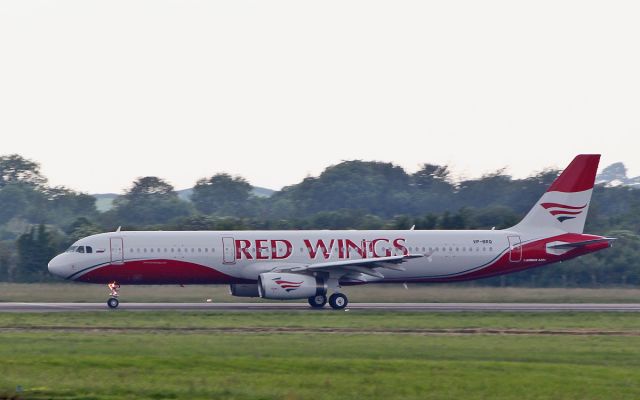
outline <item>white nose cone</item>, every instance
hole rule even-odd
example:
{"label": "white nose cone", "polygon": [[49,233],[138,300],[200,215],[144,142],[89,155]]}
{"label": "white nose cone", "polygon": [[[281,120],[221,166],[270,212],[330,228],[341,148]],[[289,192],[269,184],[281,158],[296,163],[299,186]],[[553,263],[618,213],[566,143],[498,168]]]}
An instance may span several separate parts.
{"label": "white nose cone", "polygon": [[65,270],[64,265],[61,259],[61,255],[59,255],[55,257],[48,263],[48,269],[50,273],[57,276],[64,277],[64,272],[65,274],[64,268]]}

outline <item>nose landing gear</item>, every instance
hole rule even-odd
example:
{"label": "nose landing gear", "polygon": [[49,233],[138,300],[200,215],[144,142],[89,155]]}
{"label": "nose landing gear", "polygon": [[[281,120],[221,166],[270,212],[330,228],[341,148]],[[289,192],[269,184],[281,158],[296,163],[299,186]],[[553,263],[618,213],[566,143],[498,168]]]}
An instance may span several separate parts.
{"label": "nose landing gear", "polygon": [[110,291],[110,297],[107,301],[107,304],[109,308],[113,309],[117,308],[119,304],[119,300],[118,300],[120,285],[116,282],[115,281],[107,285]]}
{"label": "nose landing gear", "polygon": [[119,304],[119,300],[116,298],[112,297],[107,300],[107,304],[109,308],[113,309],[117,308]]}

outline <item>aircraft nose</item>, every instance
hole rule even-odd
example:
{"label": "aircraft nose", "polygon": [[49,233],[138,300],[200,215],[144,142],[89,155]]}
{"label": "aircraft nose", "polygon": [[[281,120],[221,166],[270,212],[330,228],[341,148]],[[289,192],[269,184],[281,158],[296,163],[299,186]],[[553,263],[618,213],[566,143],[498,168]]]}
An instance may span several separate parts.
{"label": "aircraft nose", "polygon": [[51,274],[58,276],[64,277],[64,270],[65,265],[62,259],[61,255],[59,255],[55,257],[48,263],[48,269]]}

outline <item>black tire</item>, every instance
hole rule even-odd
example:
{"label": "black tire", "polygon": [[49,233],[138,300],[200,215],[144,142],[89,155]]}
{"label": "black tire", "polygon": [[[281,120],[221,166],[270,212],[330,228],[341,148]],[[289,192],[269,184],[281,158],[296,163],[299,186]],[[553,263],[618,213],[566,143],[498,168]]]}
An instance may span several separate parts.
{"label": "black tire", "polygon": [[112,309],[113,309],[117,308],[119,304],[119,300],[116,298],[109,298],[107,302],[108,307]]}
{"label": "black tire", "polygon": [[320,308],[324,307],[327,302],[327,297],[324,295],[319,295],[317,296],[313,296],[308,298],[308,302],[311,307],[316,308]]}
{"label": "black tire", "polygon": [[329,299],[329,303],[332,308],[336,310],[340,310],[345,308],[348,304],[348,301],[347,296],[341,293],[335,293],[331,295]]}

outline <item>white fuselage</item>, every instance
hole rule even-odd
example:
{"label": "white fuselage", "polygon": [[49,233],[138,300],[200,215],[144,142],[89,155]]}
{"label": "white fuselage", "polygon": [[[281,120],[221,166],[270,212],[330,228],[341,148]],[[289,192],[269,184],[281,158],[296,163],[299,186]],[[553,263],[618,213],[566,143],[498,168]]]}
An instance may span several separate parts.
{"label": "white fuselage", "polygon": [[[406,260],[401,270],[393,269],[385,270],[382,278],[355,272],[344,275],[351,283],[446,280],[458,277],[485,267],[504,257],[514,264],[523,261],[519,235],[515,232],[498,230],[448,231],[387,230],[383,231],[245,231],[223,232],[200,231],[190,232],[114,232],[90,236],[75,243],[74,247],[85,246],[85,252],[65,252],[52,261],[50,268],[56,274],[72,280],[103,282],[100,270],[110,265],[112,273],[125,272],[129,269],[140,269],[138,273],[124,279],[113,276],[110,280],[118,280],[129,283],[198,283],[198,278],[165,273],[187,265],[202,267],[218,272],[220,276],[202,274],[202,283],[222,283],[256,281],[261,273],[284,267],[336,261],[366,259],[406,254],[423,256]],[[163,276],[171,276],[174,282],[167,281]]]}

